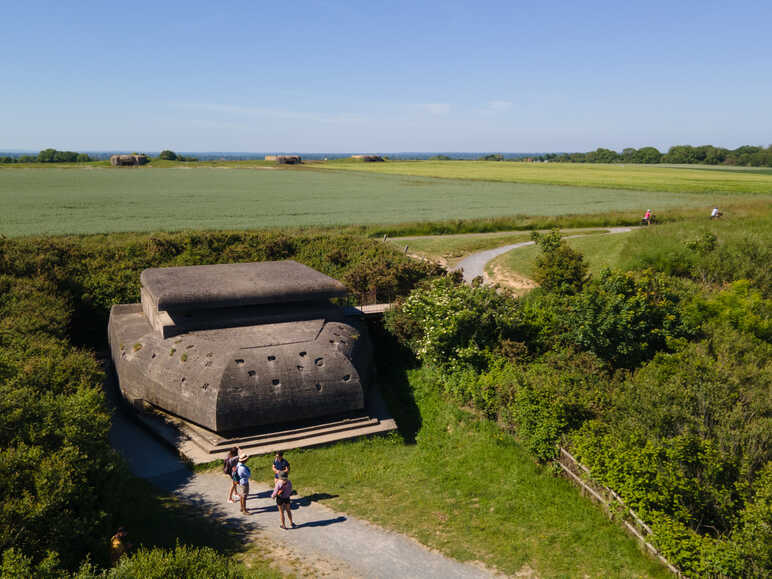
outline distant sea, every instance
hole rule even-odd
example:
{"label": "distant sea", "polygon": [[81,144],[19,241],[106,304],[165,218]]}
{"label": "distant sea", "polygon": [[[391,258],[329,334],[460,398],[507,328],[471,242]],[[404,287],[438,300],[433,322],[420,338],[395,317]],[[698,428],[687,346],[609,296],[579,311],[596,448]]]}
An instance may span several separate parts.
{"label": "distant sea", "polygon": [[[506,159],[518,159],[546,154],[542,152],[511,152],[491,151],[469,152],[380,152],[376,151],[332,153],[310,153],[291,151],[245,152],[227,152],[211,151],[207,152],[193,151],[175,151],[179,154],[196,157],[201,160],[247,160],[262,159],[267,155],[300,155],[303,159],[314,160],[347,158],[357,154],[368,154],[379,155],[398,160],[422,160],[441,155],[460,160],[478,159],[491,154],[500,154]],[[110,155],[131,153],[135,151],[86,151],[79,151],[85,153],[95,159],[109,159]],[[17,157],[23,155],[37,154],[39,151],[21,150],[12,150],[7,152],[0,152],[0,156],[7,156]],[[161,152],[145,151],[136,151],[142,152],[151,156],[158,156]]]}

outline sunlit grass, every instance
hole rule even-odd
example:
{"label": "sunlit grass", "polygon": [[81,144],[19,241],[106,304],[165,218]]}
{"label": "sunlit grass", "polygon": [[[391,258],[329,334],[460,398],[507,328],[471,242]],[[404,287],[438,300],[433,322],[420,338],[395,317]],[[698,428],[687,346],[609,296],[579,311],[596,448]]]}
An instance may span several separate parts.
{"label": "sunlit grass", "polygon": [[[461,561],[478,561],[512,575],[528,566],[541,577],[666,577],[665,569],[639,551],[638,545],[570,484],[547,467],[537,465],[528,454],[510,435],[502,432],[496,425],[447,403],[432,393],[431,376],[421,369],[409,372],[410,388],[415,389],[415,413],[406,408],[413,403],[409,394],[391,392],[392,401],[400,400],[406,416],[402,418],[402,425],[421,419],[412,445],[399,436],[353,441],[322,448],[294,451],[287,455],[292,465],[292,481],[301,496],[313,495],[332,508],[408,535]],[[254,457],[250,462],[256,477],[270,473],[270,457]]]}
{"label": "sunlit grass", "polygon": [[615,164],[584,164],[472,161],[396,161],[381,163],[350,163],[331,161],[318,167],[363,172],[460,179],[575,186],[709,194],[772,194],[772,172],[748,170],[707,170],[703,167]]}

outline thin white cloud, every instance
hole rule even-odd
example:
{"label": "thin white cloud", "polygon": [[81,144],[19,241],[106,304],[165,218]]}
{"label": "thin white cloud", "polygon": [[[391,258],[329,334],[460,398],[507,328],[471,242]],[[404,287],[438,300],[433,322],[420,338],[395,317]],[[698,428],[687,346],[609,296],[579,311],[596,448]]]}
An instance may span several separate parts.
{"label": "thin white cloud", "polygon": [[513,104],[512,102],[503,100],[493,100],[488,102],[485,108],[489,111],[498,113],[507,111],[511,109]]}
{"label": "thin white cloud", "polygon": [[448,103],[428,103],[426,104],[420,105],[420,108],[432,115],[446,115],[450,113],[451,109],[451,105]]}

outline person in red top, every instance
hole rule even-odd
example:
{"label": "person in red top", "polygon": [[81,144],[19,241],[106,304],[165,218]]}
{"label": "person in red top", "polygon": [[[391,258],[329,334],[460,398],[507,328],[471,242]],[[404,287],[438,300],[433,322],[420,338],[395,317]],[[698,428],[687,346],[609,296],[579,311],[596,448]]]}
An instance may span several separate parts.
{"label": "person in red top", "polygon": [[296,527],[292,517],[291,508],[291,501],[292,485],[286,472],[281,472],[276,479],[274,490],[270,498],[276,498],[277,507],[280,514],[281,522],[281,528],[286,529],[285,520],[285,511],[290,524],[293,528]]}

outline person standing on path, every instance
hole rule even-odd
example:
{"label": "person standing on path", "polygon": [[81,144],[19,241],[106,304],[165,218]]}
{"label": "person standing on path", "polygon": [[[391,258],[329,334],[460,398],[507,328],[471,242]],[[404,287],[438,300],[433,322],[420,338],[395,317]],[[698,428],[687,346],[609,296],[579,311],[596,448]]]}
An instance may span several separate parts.
{"label": "person standing on path", "polygon": [[251,476],[251,471],[247,465],[245,464],[249,457],[245,452],[238,457],[238,462],[236,472],[238,479],[238,486],[237,490],[240,501],[241,512],[245,514],[249,514],[246,508],[246,500],[249,493],[249,480]]}
{"label": "person standing on path", "polygon": [[227,502],[232,503],[236,502],[232,495],[237,491],[238,481],[234,477],[234,471],[237,467],[239,450],[237,447],[234,447],[228,451],[228,455],[224,460],[224,466],[223,468],[224,472],[231,482],[227,496]]}
{"label": "person standing on path", "polygon": [[272,467],[274,474],[274,479],[278,479],[282,473],[289,475],[290,469],[290,463],[284,459],[282,451],[276,451],[275,458]]}
{"label": "person standing on path", "polygon": [[291,508],[291,501],[292,485],[286,472],[282,472],[277,475],[274,490],[270,498],[275,498],[281,521],[281,528],[286,530],[285,519],[285,511],[292,529],[296,527],[292,517]]}

